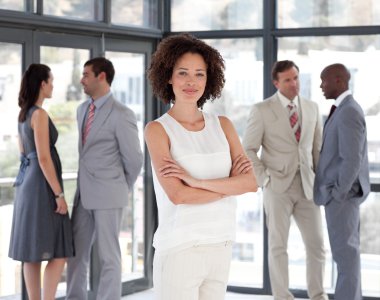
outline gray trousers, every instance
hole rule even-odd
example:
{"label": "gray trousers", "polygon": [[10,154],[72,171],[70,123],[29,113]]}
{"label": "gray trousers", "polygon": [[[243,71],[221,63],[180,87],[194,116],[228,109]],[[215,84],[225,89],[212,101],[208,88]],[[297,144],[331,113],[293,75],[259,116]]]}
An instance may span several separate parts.
{"label": "gray trousers", "polygon": [[325,211],[331,249],[333,258],[337,265],[338,275],[335,290],[334,300],[362,300],[361,285],[360,243],[360,212],[358,204],[345,198],[341,202],[334,199],[327,204]]}
{"label": "gray trousers", "polygon": [[123,208],[97,210],[88,210],[83,207],[80,200],[79,203],[74,207],[72,217],[72,224],[74,237],[75,257],[69,259],[67,265],[67,300],[83,300],[87,299],[87,273],[89,264],[91,248],[95,242],[98,250],[100,265],[100,277],[97,291],[96,292],[96,300],[116,300],[121,298],[121,254],[119,242],[119,235]]}

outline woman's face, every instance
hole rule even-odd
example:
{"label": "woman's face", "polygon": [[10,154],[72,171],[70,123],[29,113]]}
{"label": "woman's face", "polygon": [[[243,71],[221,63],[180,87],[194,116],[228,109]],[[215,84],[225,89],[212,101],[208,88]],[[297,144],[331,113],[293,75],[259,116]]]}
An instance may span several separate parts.
{"label": "woman's face", "polygon": [[175,97],[175,102],[177,103],[183,101],[191,103],[196,103],[204,93],[207,81],[207,66],[203,58],[200,54],[196,53],[185,53],[179,58],[174,66],[172,76],[169,82],[172,86]]}
{"label": "woman's face", "polygon": [[44,98],[50,98],[52,97],[53,87],[53,76],[51,72],[49,72],[49,77],[47,82],[43,81],[42,80],[41,87],[41,91],[43,94]]}

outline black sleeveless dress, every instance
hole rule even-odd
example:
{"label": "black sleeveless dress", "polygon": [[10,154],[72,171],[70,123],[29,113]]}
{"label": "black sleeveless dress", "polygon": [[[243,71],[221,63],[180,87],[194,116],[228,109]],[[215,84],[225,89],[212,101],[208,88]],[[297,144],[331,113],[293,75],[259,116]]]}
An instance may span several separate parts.
{"label": "black sleeveless dress", "polygon": [[[9,256],[15,260],[26,262],[38,262],[57,258],[72,257],[74,253],[72,231],[68,213],[65,215],[55,213],[56,207],[56,202],[54,193],[50,187],[39,165],[36,152],[36,147],[34,139],[34,133],[31,127],[31,117],[34,111],[40,107],[34,106],[28,111],[26,121],[18,125],[19,136],[25,153],[21,156],[21,162],[20,171],[16,181],[16,193],[14,205],[13,219],[9,251]],[[63,187],[61,162],[55,146],[58,136],[58,132],[49,117],[49,134],[51,155],[58,179]]]}

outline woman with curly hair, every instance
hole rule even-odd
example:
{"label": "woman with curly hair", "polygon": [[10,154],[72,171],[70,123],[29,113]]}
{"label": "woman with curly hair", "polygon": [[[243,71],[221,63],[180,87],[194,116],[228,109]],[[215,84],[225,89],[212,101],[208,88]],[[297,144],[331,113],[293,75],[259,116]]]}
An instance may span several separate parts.
{"label": "woman with curly hair", "polygon": [[188,34],[180,34],[163,39],[153,57],[148,74],[155,95],[165,103],[173,104],[168,112],[145,127],[145,138],[153,166],[153,177],[159,216],[159,225],[154,237],[155,252],[153,277],[156,299],[169,300],[215,300],[224,299],[228,278],[233,241],[235,237],[235,217],[236,203],[233,196],[258,190],[251,163],[245,154],[236,131],[228,118],[203,112],[202,108],[205,102],[219,97],[225,82],[224,73],[224,62],[219,52],[202,41]]}

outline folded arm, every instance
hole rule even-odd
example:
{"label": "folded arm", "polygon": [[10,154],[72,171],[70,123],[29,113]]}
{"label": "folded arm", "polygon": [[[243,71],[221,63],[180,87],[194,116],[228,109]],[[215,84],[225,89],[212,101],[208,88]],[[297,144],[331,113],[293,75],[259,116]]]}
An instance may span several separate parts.
{"label": "folded arm", "polygon": [[179,179],[187,185],[187,186],[198,189],[205,190],[228,196],[233,195],[237,195],[249,192],[253,192],[257,191],[257,185],[250,160],[246,156],[238,136],[230,120],[224,117],[220,117],[220,122],[229,144],[230,152],[233,162],[229,177],[214,179],[198,179],[191,176],[169,156],[164,157],[163,160],[166,163],[158,169],[160,177],[169,178],[175,177]]}
{"label": "folded arm", "polygon": [[193,177],[175,161],[169,158],[162,159],[167,163],[159,169],[159,175],[166,178],[175,177],[179,179],[188,186],[195,188],[212,191],[219,193],[221,192],[227,196],[242,194],[246,188],[246,192],[251,192],[255,191],[251,181],[246,182],[245,180],[241,181],[242,176],[249,178],[251,176],[243,176],[252,173],[252,163],[246,156],[240,155],[233,161],[233,163],[229,177],[214,179],[198,179]]}
{"label": "folded arm", "polygon": [[199,204],[208,203],[222,199],[225,195],[224,194],[188,186],[180,178],[173,176],[161,176],[160,171],[167,163],[164,158],[172,159],[170,152],[170,140],[162,126],[159,122],[154,121],[147,124],[144,134],[146,142],[154,170],[157,175],[158,180],[171,201],[175,204]]}

